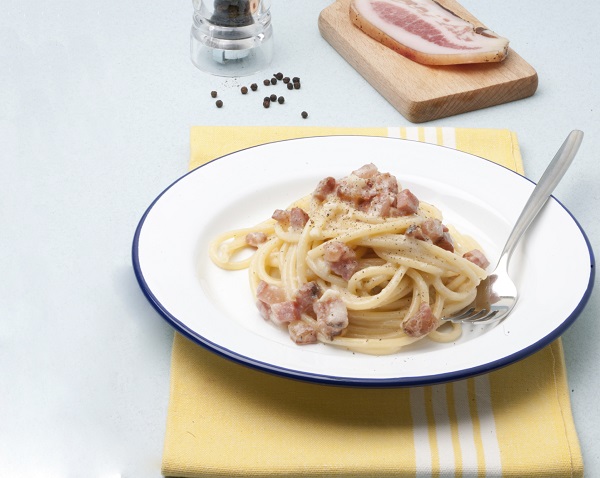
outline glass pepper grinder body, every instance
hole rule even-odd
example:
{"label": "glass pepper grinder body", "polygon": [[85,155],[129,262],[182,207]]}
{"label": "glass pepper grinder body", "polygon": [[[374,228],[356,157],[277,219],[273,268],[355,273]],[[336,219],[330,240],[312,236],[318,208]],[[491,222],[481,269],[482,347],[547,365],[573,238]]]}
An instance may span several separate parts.
{"label": "glass pepper grinder body", "polygon": [[270,0],[193,0],[194,12],[191,33],[191,60],[200,70],[219,76],[246,76],[266,68],[271,62],[273,55],[273,35],[270,11]]}

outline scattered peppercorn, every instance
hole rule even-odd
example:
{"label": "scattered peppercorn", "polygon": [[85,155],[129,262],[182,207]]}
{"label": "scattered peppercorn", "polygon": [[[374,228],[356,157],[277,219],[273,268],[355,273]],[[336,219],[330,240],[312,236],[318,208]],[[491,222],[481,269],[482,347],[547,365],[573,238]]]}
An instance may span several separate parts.
{"label": "scattered peppercorn", "polygon": [[296,89],[300,89],[301,87],[301,86],[300,82],[294,82],[293,84],[293,88]]}
{"label": "scattered peppercorn", "polygon": [[258,85],[256,83],[252,83],[254,84],[251,84],[251,87],[252,91],[256,91],[258,89]]}
{"label": "scattered peppercorn", "polygon": [[244,87],[241,87],[241,93],[245,95],[246,94],[248,93],[248,88],[246,86],[242,86]]}
{"label": "scattered peppercorn", "polygon": [[273,85],[277,84],[277,78],[273,77],[272,79],[271,77],[270,83]]}
{"label": "scattered peppercorn", "polygon": [[305,111],[304,110],[301,114],[302,118],[306,119],[308,117],[308,113]]}
{"label": "scattered peppercorn", "polygon": [[274,75],[277,80],[282,80],[283,78],[283,74],[280,72],[275,75]]}
{"label": "scattered peppercorn", "polygon": [[213,91],[215,90],[211,91],[211,96],[212,98],[216,98],[217,96],[217,91]]}
{"label": "scattered peppercorn", "polygon": [[279,96],[277,99],[277,100],[279,104],[283,104],[285,102],[285,98],[283,96]]}
{"label": "scattered peppercorn", "polygon": [[263,102],[263,107],[265,108],[269,108],[270,106],[270,100],[266,99]]}
{"label": "scattered peppercorn", "polygon": [[293,90],[293,88],[294,88],[292,83],[288,83],[287,86],[288,90]]}
{"label": "scattered peppercorn", "polygon": [[218,108],[221,108],[223,105],[223,101],[221,100],[217,100],[216,103],[215,103]]}
{"label": "scattered peppercorn", "polygon": [[273,94],[271,94],[269,98],[271,102],[272,101],[277,101],[277,95]]}
{"label": "scattered peppercorn", "polygon": [[265,79],[264,81],[263,79],[263,83],[265,86],[269,86],[271,84],[269,80],[270,79]]}
{"label": "scattered peppercorn", "polygon": [[290,78],[288,77],[284,77],[283,80],[284,83],[287,84],[290,82]]}
{"label": "scattered peppercorn", "polygon": [[292,80],[292,82],[300,82],[300,78],[298,77],[293,77]]}

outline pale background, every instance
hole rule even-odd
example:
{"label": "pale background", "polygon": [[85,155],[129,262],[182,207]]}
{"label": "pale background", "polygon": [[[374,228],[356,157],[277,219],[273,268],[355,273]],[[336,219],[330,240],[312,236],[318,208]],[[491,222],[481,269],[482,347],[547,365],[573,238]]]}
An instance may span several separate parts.
{"label": "pale background", "polygon": [[[136,223],[154,197],[187,170],[190,125],[252,125],[403,126],[410,125],[321,38],[317,26],[318,14],[330,0],[273,0],[272,11],[277,52],[267,75],[279,71],[302,78],[302,88],[284,108],[237,107],[239,81],[207,76],[193,67],[188,57],[192,2],[131,0],[26,2],[7,0],[0,11],[0,415],[0,476],[29,477],[159,477],[168,394],[170,349],[173,331],[144,299],[131,269],[130,250]],[[598,219],[600,168],[599,29],[600,5],[592,0],[564,2],[506,0],[502,2],[462,1],[463,5],[494,30],[511,39],[511,46],[537,70],[540,80],[538,92],[530,99],[424,124],[430,126],[509,128],[518,134],[528,176],[536,181],[570,130],[577,128],[587,133],[579,155],[555,194],[580,222],[597,251],[600,240]],[[574,416],[582,447],[587,476],[600,476],[600,420],[596,405],[600,387],[598,297],[594,292],[586,311],[563,336]],[[218,88],[227,107],[217,111],[208,92]],[[300,118],[301,109],[311,113],[307,121]],[[559,230],[554,241],[561,247]],[[250,79],[263,80],[264,73]]]}

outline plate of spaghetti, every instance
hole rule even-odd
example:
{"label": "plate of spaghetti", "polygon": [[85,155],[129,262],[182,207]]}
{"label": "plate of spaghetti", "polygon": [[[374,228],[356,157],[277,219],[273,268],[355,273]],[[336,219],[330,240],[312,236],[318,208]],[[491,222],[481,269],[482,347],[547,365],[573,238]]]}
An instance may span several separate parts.
{"label": "plate of spaghetti", "polygon": [[482,158],[451,149],[413,141],[379,137],[335,136],[287,140],[253,147],[218,158],[186,174],[163,191],[148,208],[138,224],[133,243],[133,265],[139,285],[151,304],[176,330],[202,346],[235,362],[285,377],[345,386],[404,386],[437,383],[485,373],[524,358],[560,336],[585,307],[593,285],[594,258],[586,235],[571,214],[553,197],[527,233],[511,260],[511,272],[522,295],[512,314],[501,323],[485,326],[444,323],[439,319],[470,304],[495,261],[534,184],[517,173]]}

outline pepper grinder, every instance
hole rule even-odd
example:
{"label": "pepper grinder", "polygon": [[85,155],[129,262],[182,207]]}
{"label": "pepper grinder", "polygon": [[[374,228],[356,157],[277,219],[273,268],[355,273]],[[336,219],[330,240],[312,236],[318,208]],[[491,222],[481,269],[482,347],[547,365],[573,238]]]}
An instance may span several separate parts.
{"label": "pepper grinder", "polygon": [[194,12],[191,33],[191,59],[194,65],[201,70],[216,75],[229,77],[250,75],[267,67],[271,62],[273,55],[273,37],[270,10],[270,0],[193,0]]}

